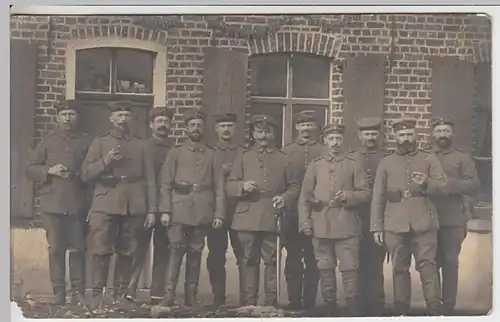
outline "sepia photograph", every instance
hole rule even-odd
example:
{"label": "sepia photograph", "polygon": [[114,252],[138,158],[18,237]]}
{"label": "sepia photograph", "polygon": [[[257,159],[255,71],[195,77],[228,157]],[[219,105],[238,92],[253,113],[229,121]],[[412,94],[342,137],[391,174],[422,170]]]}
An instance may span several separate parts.
{"label": "sepia photograph", "polygon": [[27,318],[161,318],[486,316],[493,309],[492,56],[492,17],[480,12],[453,12],[446,12],[354,12],[241,14],[90,14],[10,14],[10,298]]}

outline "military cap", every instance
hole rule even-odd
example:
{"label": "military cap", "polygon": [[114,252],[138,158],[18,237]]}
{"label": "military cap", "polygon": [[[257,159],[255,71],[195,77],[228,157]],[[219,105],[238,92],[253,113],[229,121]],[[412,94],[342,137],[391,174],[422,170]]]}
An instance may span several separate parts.
{"label": "military cap", "polygon": [[301,123],[310,122],[316,122],[317,120],[316,116],[315,115],[315,111],[313,110],[305,110],[297,114],[296,122],[297,124]]}
{"label": "military cap", "polygon": [[192,109],[194,110],[187,111],[184,115],[184,121],[186,124],[190,121],[194,119],[198,119],[205,120],[206,118],[206,117],[205,113],[197,109]]}
{"label": "military cap", "polygon": [[163,116],[169,118],[171,121],[173,118],[173,113],[171,110],[164,106],[159,106],[161,107],[155,107],[150,110],[150,119],[153,121],[156,117],[161,116]]}
{"label": "military cap", "polygon": [[109,108],[111,112],[126,111],[130,112],[132,103],[129,101],[114,101],[109,103],[108,104],[108,108]]}
{"label": "military cap", "polygon": [[433,128],[440,125],[447,125],[454,126],[455,123],[454,122],[452,118],[444,116],[440,116],[442,117],[433,118],[431,121],[431,125]]}
{"label": "military cap", "polygon": [[58,113],[64,110],[73,110],[77,111],[78,109],[78,105],[75,100],[61,100],[63,101],[58,101],[54,103],[54,107]]}
{"label": "military cap", "polygon": [[325,135],[327,135],[331,133],[335,133],[344,134],[345,130],[345,126],[341,124],[338,124],[332,123],[324,126],[323,126],[322,130],[322,134]]}
{"label": "military cap", "polygon": [[382,123],[382,119],[378,117],[367,117],[365,118],[359,119],[356,123],[359,130],[380,130],[381,128]]}
{"label": "military cap", "polygon": [[214,117],[216,123],[225,122],[236,122],[237,118],[237,115],[233,113],[218,113],[220,114],[215,114]]}
{"label": "military cap", "polygon": [[257,115],[252,116],[251,123],[254,126],[258,126],[260,127],[265,126],[269,126],[276,127],[276,119],[270,116],[261,114],[257,114]]}
{"label": "military cap", "polygon": [[394,131],[397,131],[405,129],[414,129],[416,126],[417,121],[415,119],[408,117],[404,117],[395,121],[392,126],[393,126]]}

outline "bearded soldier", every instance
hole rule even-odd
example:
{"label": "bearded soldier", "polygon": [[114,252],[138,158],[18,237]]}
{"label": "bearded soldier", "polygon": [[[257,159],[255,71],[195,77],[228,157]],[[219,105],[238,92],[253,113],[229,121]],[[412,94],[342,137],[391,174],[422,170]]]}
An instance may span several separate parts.
{"label": "bearded soldier", "polygon": [[72,295],[72,302],[76,304],[81,302],[85,293],[85,245],[86,219],[89,203],[87,196],[89,187],[80,179],[80,169],[92,139],[89,136],[77,130],[79,111],[74,101],[64,101],[56,103],[58,129],[42,139],[33,152],[26,170],[28,178],[41,183],[40,196],[40,207],[42,223],[46,231],[49,253],[49,272],[55,299],[54,304],[60,305],[65,304],[66,298],[66,250],[69,254],[69,273]]}
{"label": "bearded soldier", "polygon": [[337,287],[335,269],[338,262],[343,281],[343,286],[348,315],[355,316],[359,314],[358,299],[358,287],[365,287],[358,285],[359,245],[361,233],[357,207],[370,200],[371,192],[361,163],[350,154],[341,152],[344,136],[345,127],[340,124],[328,124],[322,130],[325,142],[328,148],[324,155],[311,162],[307,169],[302,185],[299,202],[299,229],[307,236],[312,236],[314,251],[318,264],[320,275],[321,290],[324,301],[325,315],[337,315]]}
{"label": "bearded soldier", "polygon": [[466,224],[468,219],[466,206],[467,198],[473,198],[478,191],[480,184],[474,162],[470,154],[453,146],[453,133],[455,124],[451,118],[441,117],[432,121],[433,136],[435,143],[431,151],[436,155],[448,177],[448,188],[446,193],[440,196],[433,196],[432,200],[437,209],[440,227],[438,235],[437,264],[441,271],[442,281],[443,314],[452,314],[456,303],[458,278],[459,258],[462,243],[466,235]]}
{"label": "bearded soldier", "polygon": [[376,173],[371,206],[370,230],[373,234],[376,243],[382,246],[386,246],[391,255],[393,270],[394,306],[398,315],[407,314],[410,307],[411,293],[411,284],[410,273],[411,255],[415,256],[416,268],[420,274],[425,299],[430,314],[435,315],[440,314],[441,304],[441,291],[436,264],[437,241],[439,224],[436,209],[428,197],[445,191],[447,180],[446,175],[438,159],[433,154],[417,149],[416,120],[409,118],[403,118],[396,121],[393,126],[396,138],[397,148],[395,152],[382,159]]}
{"label": "bearded soldier", "polygon": [[[360,304],[364,315],[373,316],[380,316],[385,306],[384,278],[383,271],[383,265],[386,253],[385,247],[376,244],[370,232],[370,200],[361,205],[359,210],[362,226],[362,237],[360,243],[359,266],[359,284]],[[382,119],[377,117],[361,118],[357,123],[359,139],[362,145],[359,149],[352,151],[352,155],[361,162],[365,171],[370,188],[372,189],[377,168],[381,159],[389,153],[385,150],[381,148],[379,143],[381,134]]]}
{"label": "bearded soldier", "polygon": [[262,257],[265,267],[264,285],[266,297],[265,304],[271,306],[277,306],[277,277],[276,273],[277,257],[277,217],[281,216],[284,208],[297,198],[299,187],[291,170],[289,161],[285,153],[274,147],[276,120],[266,115],[254,115],[252,118],[253,136],[255,140],[255,146],[239,155],[235,161],[227,182],[227,192],[229,196],[238,198],[238,203],[231,227],[233,230],[237,231],[239,240],[243,249],[243,257],[240,264],[240,281],[244,282],[245,295],[242,305],[256,305],[258,297],[260,265]]}
{"label": "bearded soldier", "polygon": [[[289,309],[296,310],[305,309],[309,311],[315,308],[319,277],[319,273],[312,243],[311,237],[300,233],[298,227],[298,223],[297,200],[288,211],[283,224],[284,228],[284,242],[287,252],[285,267],[285,275],[288,286],[288,293],[290,302]],[[286,145],[282,150],[287,154],[290,161],[292,170],[297,176],[297,182],[301,184],[305,174],[307,167],[310,162],[323,154],[325,150],[324,144],[319,141],[318,123],[313,111],[303,111],[297,115],[296,122],[296,128],[298,132],[298,136],[294,143]]]}

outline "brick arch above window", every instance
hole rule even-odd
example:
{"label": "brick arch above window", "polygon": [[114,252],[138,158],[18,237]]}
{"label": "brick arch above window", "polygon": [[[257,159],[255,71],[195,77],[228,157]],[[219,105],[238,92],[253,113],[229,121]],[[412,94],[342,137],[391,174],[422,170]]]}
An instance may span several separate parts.
{"label": "brick arch above window", "polygon": [[309,32],[289,30],[275,33],[266,37],[251,39],[248,43],[248,50],[250,55],[256,55],[283,52],[300,52],[333,58],[336,58],[340,50],[343,40],[342,35],[329,34],[318,32]]}
{"label": "brick arch above window", "polygon": [[153,41],[145,40],[141,40],[136,38],[109,36],[111,37],[95,37],[79,39],[73,39],[68,42],[66,49],[66,99],[75,99],[76,65],[76,51],[88,49],[107,47],[137,49],[156,53],[153,69],[153,84],[154,106],[166,106],[166,87],[167,52],[167,48],[162,44]]}

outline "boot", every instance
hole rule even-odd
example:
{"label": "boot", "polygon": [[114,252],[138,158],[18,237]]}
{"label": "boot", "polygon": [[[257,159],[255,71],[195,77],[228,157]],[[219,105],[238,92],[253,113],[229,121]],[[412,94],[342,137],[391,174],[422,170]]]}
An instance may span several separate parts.
{"label": "boot", "polygon": [[278,301],[277,296],[277,282],[278,284],[276,273],[276,264],[273,265],[269,264],[265,265],[264,278],[264,285],[266,298],[265,303],[268,306],[278,307],[277,306]]}
{"label": "boot", "polygon": [[72,304],[79,304],[84,299],[85,293],[85,252],[73,252],[69,251],[69,259],[70,279],[72,294]]}
{"label": "boot", "polygon": [[322,315],[330,316],[334,316],[338,313],[337,304],[337,299],[336,294],[337,290],[335,270],[334,268],[328,269],[320,270],[320,283],[321,291],[324,302],[321,311]]}
{"label": "boot", "polygon": [[225,258],[225,254],[218,254],[215,252],[222,251],[212,248],[207,258],[207,268],[209,273],[209,277],[212,290],[213,298],[213,307],[216,308],[220,307],[225,304],[226,299],[225,295],[226,287],[226,277]]}
{"label": "boot", "polygon": [[346,302],[347,310],[347,316],[352,317],[360,316],[359,304],[358,289],[358,274],[356,270],[348,271],[342,272],[343,285]]}
{"label": "boot", "polygon": [[312,265],[306,263],[304,278],[303,300],[304,308],[309,311],[315,310],[316,303],[318,290],[319,278],[319,271],[315,262],[313,267],[308,267]]}
{"label": "boot", "polygon": [[126,292],[131,280],[132,271],[133,257],[131,256],[122,255],[118,255],[117,258],[116,265],[119,265],[119,267],[121,274],[121,279],[118,285],[118,293],[122,298],[126,293]]}
{"label": "boot", "polygon": [[[439,282],[439,275],[435,265],[428,263],[430,264],[421,265],[418,269],[420,275],[421,281],[423,288],[424,297],[428,308],[430,312],[434,315],[441,315],[442,305],[441,286]],[[445,277],[443,275],[443,283]]]}
{"label": "boot", "polygon": [[457,293],[458,277],[458,267],[454,265],[446,264],[442,267],[442,276],[443,274],[442,283],[442,289],[443,313],[447,315],[451,315],[452,314],[456,304]]}
{"label": "boot", "polygon": [[197,302],[197,297],[198,287],[202,256],[201,252],[198,252],[190,249],[187,253],[186,264],[185,292],[185,306],[196,306]]}
{"label": "boot", "polygon": [[104,299],[104,293],[103,295],[104,288],[107,284],[108,274],[111,255],[93,255],[92,268],[92,298],[91,309],[93,310],[98,309]]}
{"label": "boot", "polygon": [[[299,310],[303,309],[302,297],[303,287],[302,282],[303,284],[303,278],[302,273],[297,271],[293,273],[293,269],[298,270],[300,267],[292,267],[298,265],[298,263],[292,263],[287,261],[285,265],[285,278],[287,285],[288,295],[290,303],[285,308],[285,310]],[[299,264],[302,265],[302,263]]]}
{"label": "boot", "polygon": [[65,277],[66,271],[65,252],[61,252],[49,251],[49,271],[51,283],[53,288],[54,298],[54,305],[64,305],[66,301],[65,299],[66,293],[65,287],[66,289]]}
{"label": "boot", "polygon": [[244,298],[242,306],[252,306],[250,305],[256,306],[257,304],[258,298],[260,270],[258,265],[250,266],[245,265],[241,265],[242,270],[241,270],[243,277],[240,276],[240,281],[243,281],[244,294]]}
{"label": "boot", "polygon": [[160,303],[161,306],[166,306],[168,307],[173,306],[175,298],[175,292],[177,287],[181,266],[185,251],[185,248],[181,247],[177,247],[175,248],[171,248],[170,251],[169,261],[167,265],[166,280],[166,289],[165,294],[163,298]]}

